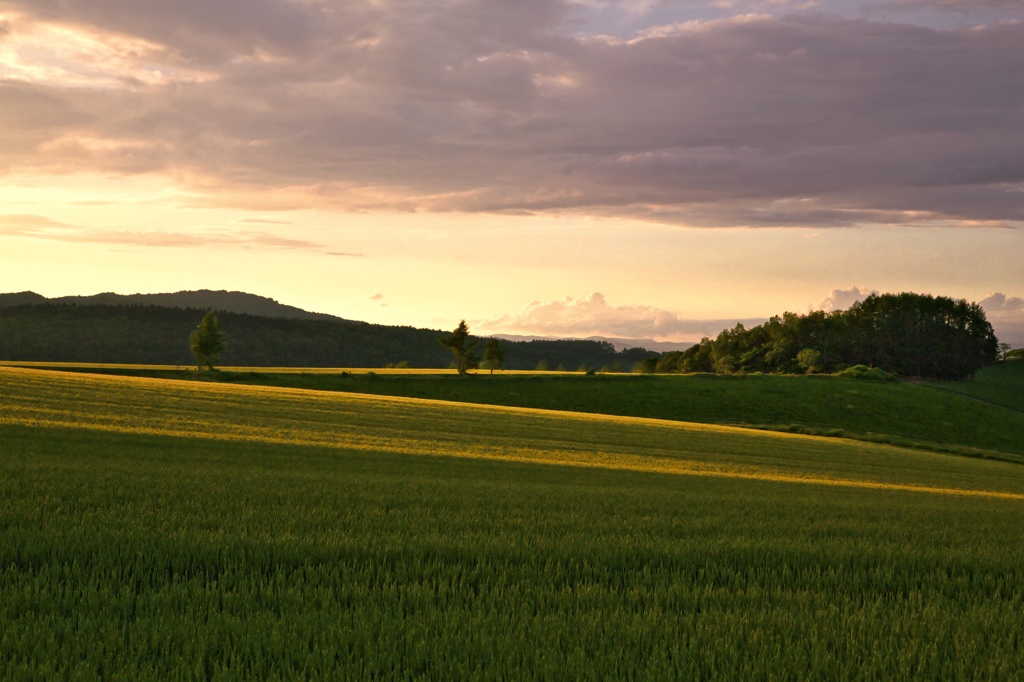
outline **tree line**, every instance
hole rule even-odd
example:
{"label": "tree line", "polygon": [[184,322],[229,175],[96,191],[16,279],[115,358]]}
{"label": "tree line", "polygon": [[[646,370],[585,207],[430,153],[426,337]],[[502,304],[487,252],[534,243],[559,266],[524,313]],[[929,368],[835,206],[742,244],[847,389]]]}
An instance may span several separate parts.
{"label": "tree line", "polygon": [[705,338],[688,350],[664,354],[647,365],[654,372],[696,372],[738,373],[744,372],[793,373],[834,372],[860,365],[878,368],[899,376],[944,379],[963,379],[972,377],[977,370],[997,361],[1000,349],[996,336],[979,304],[949,298],[909,293],[873,295],[843,311],[816,311],[801,315],[788,312],[748,329],[741,324],[721,332],[715,339]]}
{"label": "tree line", "polygon": [[[506,341],[486,338],[481,359],[475,351],[481,339],[471,336],[464,321],[451,333],[336,319],[299,319],[220,312],[211,318],[204,310],[146,305],[31,304],[0,308],[0,356],[1,360],[191,365],[212,366],[215,362],[239,366],[330,367],[456,367],[462,374],[473,368],[542,369],[625,371],[638,367],[647,372],[674,373],[713,372],[829,373],[863,365],[906,377],[964,379],[999,359],[1001,349],[981,306],[961,300],[908,293],[873,295],[844,311],[797,314],[788,312],[748,329],[739,324],[684,351],[661,354],[639,348],[618,351],[608,342],[573,340]],[[224,329],[209,327],[219,319]]]}
{"label": "tree line", "polygon": [[[148,364],[195,365],[191,339],[208,310],[147,305],[83,305],[46,303],[0,307],[0,360]],[[336,319],[304,319],[272,317],[217,311],[220,331],[224,334],[224,348],[216,353],[222,365],[302,367],[389,367],[448,368],[454,363],[451,351],[437,342],[441,331],[401,326],[391,326]],[[561,368],[574,371],[585,368],[629,371],[639,361],[659,354],[637,348],[618,351],[608,342],[555,340],[517,341],[494,340],[503,355],[502,366],[507,369]]]}

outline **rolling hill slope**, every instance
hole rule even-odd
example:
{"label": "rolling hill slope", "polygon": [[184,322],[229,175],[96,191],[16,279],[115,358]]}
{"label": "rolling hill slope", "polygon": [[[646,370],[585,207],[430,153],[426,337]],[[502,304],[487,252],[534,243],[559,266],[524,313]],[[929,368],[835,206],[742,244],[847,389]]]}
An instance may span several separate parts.
{"label": "rolling hill slope", "polygon": [[190,372],[136,368],[83,367],[76,370],[121,374],[397,396],[715,424],[839,437],[948,451],[975,456],[1024,461],[1024,412],[1012,407],[1024,392],[1024,363],[1007,363],[984,370],[976,382],[926,384],[911,382],[883,383],[828,376],[736,376],[692,375],[684,376],[544,374],[480,374],[470,378],[433,374],[368,374],[364,373],[228,371],[199,375]]}

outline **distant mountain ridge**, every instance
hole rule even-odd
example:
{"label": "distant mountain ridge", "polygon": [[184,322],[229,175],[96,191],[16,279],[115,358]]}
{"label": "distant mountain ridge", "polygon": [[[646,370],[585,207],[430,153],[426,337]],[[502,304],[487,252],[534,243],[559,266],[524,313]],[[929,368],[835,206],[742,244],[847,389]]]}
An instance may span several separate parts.
{"label": "distant mountain ridge", "polygon": [[194,308],[278,318],[336,320],[343,319],[332,315],[307,311],[297,307],[282,304],[273,299],[244,292],[220,290],[196,290],[171,293],[123,295],[109,292],[88,296],[69,296],[49,298],[30,291],[15,293],[0,294],[0,307],[47,304],[96,305],[150,305],[174,308]]}

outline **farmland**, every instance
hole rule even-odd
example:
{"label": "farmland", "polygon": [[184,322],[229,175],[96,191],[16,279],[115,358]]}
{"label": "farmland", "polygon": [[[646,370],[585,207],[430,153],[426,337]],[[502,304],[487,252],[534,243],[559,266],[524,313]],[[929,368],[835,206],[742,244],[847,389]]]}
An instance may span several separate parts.
{"label": "farmland", "polygon": [[149,678],[187,677],[514,678],[522,677],[883,678],[1012,677],[1024,670],[1019,615],[1024,607],[1024,554],[1019,531],[1024,508],[1024,469],[1018,464],[861,442],[620,415],[587,414],[301,389],[0,368],[0,620],[0,675],[6,678],[72,677]]}
{"label": "farmland", "polygon": [[[78,365],[79,370],[168,378],[189,378],[220,382],[433,399],[451,401],[686,421],[820,435],[925,448],[977,456],[1021,460],[1024,450],[1024,362],[1010,362],[984,369],[973,382],[881,383],[828,376],[718,376],[714,375],[654,376],[604,374],[596,376],[568,373],[504,372],[461,378],[446,370],[287,370],[280,368],[235,368],[199,375],[180,368]],[[64,369],[68,365],[47,365]]]}

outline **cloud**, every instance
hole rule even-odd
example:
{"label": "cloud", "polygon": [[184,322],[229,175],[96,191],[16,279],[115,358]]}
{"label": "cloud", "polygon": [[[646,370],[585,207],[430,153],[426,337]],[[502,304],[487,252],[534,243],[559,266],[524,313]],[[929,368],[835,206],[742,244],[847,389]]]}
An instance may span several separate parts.
{"label": "cloud", "polygon": [[995,292],[990,294],[977,303],[988,313],[1004,312],[1020,312],[1024,313],[1024,298],[1014,297],[1009,297],[999,292]]}
{"label": "cloud", "polygon": [[955,12],[974,13],[984,9],[992,9],[1007,13],[1024,14],[1024,9],[1018,0],[891,0],[887,3],[883,3],[883,6],[912,9],[917,8],[930,8]]}
{"label": "cloud", "polygon": [[[1024,226],[1024,137],[1019,135],[1024,98],[1018,79],[1024,58],[1024,25],[1007,23],[981,31],[842,17],[834,14],[748,15],[722,6],[712,20],[679,21],[621,40],[580,34],[582,13],[602,10],[567,0],[469,0],[441,3],[362,0],[330,4],[276,0],[225,0],[218,2],[0,0],[8,29],[0,48],[0,171],[160,173],[173,177],[202,204],[254,208],[324,207],[363,210],[600,214],[706,227],[913,225]],[[640,14],[684,13],[685,5],[639,2],[626,5]],[[987,0],[983,9],[1012,19],[1016,4]],[[934,0],[928,6],[971,13],[969,2]]]}
{"label": "cloud", "polygon": [[265,219],[242,219],[237,222],[242,223],[254,223],[258,224],[281,225],[291,225],[295,223],[288,221],[273,220]]}
{"label": "cloud", "polygon": [[[71,243],[86,243],[134,246],[182,248],[200,246],[231,246],[247,248],[277,248],[322,251],[324,247],[314,242],[251,230],[198,230],[189,232],[109,230],[97,230],[55,221],[42,216],[27,214],[0,215],[0,236],[13,236]],[[335,254],[340,255],[360,255],[356,254]]]}
{"label": "cloud", "polygon": [[584,298],[566,297],[560,300],[544,303],[535,300],[520,313],[477,323],[485,334],[509,333],[574,338],[597,336],[683,341],[697,340],[704,336],[715,336],[725,328],[733,326],[740,321],[747,325],[762,323],[764,319],[749,320],[687,320],[670,311],[641,305],[611,306],[600,292]]}
{"label": "cloud", "polygon": [[[519,335],[564,338],[585,338],[593,336],[691,342],[706,336],[714,338],[723,330],[741,323],[748,328],[765,322],[767,318],[725,319],[686,319],[671,311],[642,305],[612,306],[600,292],[581,298],[570,297],[548,302],[534,301],[518,314],[507,314],[494,319],[473,322],[472,326],[484,335]],[[999,339],[1015,345],[1024,346],[1024,299],[1006,296],[997,292],[980,301]],[[846,309],[854,303],[878,292],[864,287],[853,286],[848,289],[835,289],[813,308],[828,312]]]}
{"label": "cloud", "polygon": [[61,222],[55,221],[47,217],[31,214],[6,214],[0,216],[0,230],[3,234],[12,235],[30,235],[40,230],[58,228],[67,228],[72,226]]}
{"label": "cloud", "polygon": [[987,317],[1000,341],[1008,343],[1016,347],[1024,347],[1024,298],[1008,296],[1000,292],[994,292],[977,302],[985,311]]}
{"label": "cloud", "polygon": [[370,300],[373,301],[378,301],[383,299],[384,298],[383,294],[379,293],[373,294],[375,295],[370,296]]}
{"label": "cloud", "polygon": [[813,309],[828,312],[844,310],[856,303],[871,295],[878,294],[878,291],[852,286],[848,289],[834,289],[825,297],[819,301]]}

